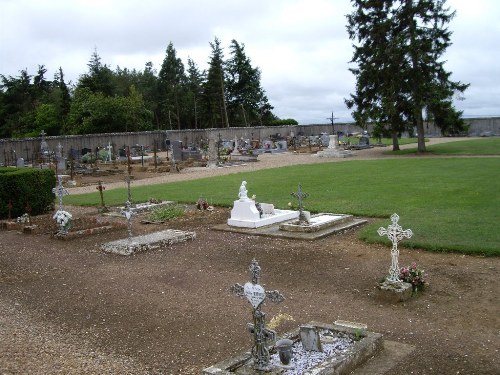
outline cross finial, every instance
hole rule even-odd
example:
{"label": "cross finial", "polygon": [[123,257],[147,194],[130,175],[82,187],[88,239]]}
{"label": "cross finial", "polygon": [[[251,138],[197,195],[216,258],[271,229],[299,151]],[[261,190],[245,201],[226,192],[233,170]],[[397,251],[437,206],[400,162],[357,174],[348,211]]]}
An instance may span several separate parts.
{"label": "cross finial", "polygon": [[301,184],[298,184],[298,188],[297,192],[292,192],[291,195],[298,199],[299,221],[300,220],[304,220],[303,205],[303,199],[307,198],[310,195],[307,193],[302,191],[302,189]]}
{"label": "cross finial", "polygon": [[259,284],[260,280],[261,268],[258,263],[255,259],[253,259],[249,268],[252,275],[252,283],[255,284]]}
{"label": "cross finial", "polygon": [[403,230],[401,226],[398,223],[399,217],[395,212],[391,217],[392,224],[386,228],[380,227],[377,231],[380,237],[386,235],[392,244],[392,248],[391,253],[392,263],[390,268],[388,280],[394,282],[400,282],[399,273],[399,265],[398,263],[399,251],[397,246],[399,241],[405,238],[410,238],[414,235],[411,229]]}

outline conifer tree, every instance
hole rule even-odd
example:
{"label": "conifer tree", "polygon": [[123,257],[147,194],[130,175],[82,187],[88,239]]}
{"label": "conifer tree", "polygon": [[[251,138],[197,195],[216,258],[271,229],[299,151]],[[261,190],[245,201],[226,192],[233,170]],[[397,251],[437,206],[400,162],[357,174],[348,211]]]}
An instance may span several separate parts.
{"label": "conifer tree", "polygon": [[[456,14],[445,7],[445,0],[386,0],[374,1],[352,0],[355,10],[347,16],[349,38],[355,41],[352,62],[357,64],[351,71],[356,77],[356,91],[346,102],[348,108],[354,108],[353,117],[359,125],[363,126],[369,121],[373,121],[377,132],[389,131],[393,137],[393,148],[398,150],[397,135],[411,126],[416,128],[418,136],[418,151],[425,151],[423,114],[426,110],[430,115],[439,110],[440,116],[448,119],[448,127],[450,119],[458,119],[460,114],[451,104],[454,93],[464,92],[468,85],[450,80],[450,73],[445,70],[444,61],[440,60],[450,43],[451,32],[445,27]],[[460,126],[459,120],[454,126]]]}

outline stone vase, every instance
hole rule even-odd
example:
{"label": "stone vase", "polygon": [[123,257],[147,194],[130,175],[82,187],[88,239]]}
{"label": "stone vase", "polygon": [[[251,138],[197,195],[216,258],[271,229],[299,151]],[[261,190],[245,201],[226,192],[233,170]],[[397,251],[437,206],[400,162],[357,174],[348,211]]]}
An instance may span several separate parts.
{"label": "stone vase", "polygon": [[276,344],[276,348],[278,349],[279,355],[280,360],[282,365],[287,366],[290,364],[293,354],[292,349],[293,341],[289,339],[280,339]]}

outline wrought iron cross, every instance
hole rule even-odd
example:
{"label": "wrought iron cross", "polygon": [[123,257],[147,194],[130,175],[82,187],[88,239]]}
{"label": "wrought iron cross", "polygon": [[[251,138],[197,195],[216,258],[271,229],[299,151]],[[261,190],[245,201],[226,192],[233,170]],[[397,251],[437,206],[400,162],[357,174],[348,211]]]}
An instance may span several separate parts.
{"label": "wrought iron cross", "polygon": [[65,189],[62,184],[62,176],[59,175],[58,178],[58,187],[53,188],[52,191],[55,195],[59,197],[59,210],[63,211],[63,196],[65,195],[69,195],[69,194],[68,190]]}
{"label": "wrought iron cross", "polygon": [[296,198],[297,198],[298,202],[299,216],[299,221],[304,221],[305,219],[303,211],[303,199],[307,198],[309,195],[309,193],[304,192],[303,193],[302,188],[300,183],[298,186],[298,191],[296,192],[292,192],[291,195]]}
{"label": "wrought iron cross", "polygon": [[283,302],[285,298],[280,292],[275,290],[271,291],[265,291],[259,283],[260,280],[261,268],[255,259],[253,259],[249,269],[252,275],[252,282],[248,282],[243,286],[237,283],[231,287],[231,291],[238,296],[246,296],[253,308],[252,314],[253,316],[253,324],[248,324],[248,331],[254,335],[254,344],[252,348],[252,355],[254,359],[254,369],[260,371],[266,371],[270,370],[270,355],[267,346],[267,340],[275,340],[276,334],[274,331],[265,328],[265,313],[261,311],[261,306],[266,298],[275,303]]}
{"label": "wrought iron cross", "polygon": [[398,223],[399,217],[395,212],[391,217],[392,224],[391,224],[386,228],[380,227],[377,232],[381,236],[387,235],[388,238],[392,243],[391,257],[392,261],[389,273],[388,281],[395,282],[400,282],[399,271],[398,256],[399,258],[398,242],[405,238],[410,238],[414,235],[411,229],[403,230],[401,226]]}

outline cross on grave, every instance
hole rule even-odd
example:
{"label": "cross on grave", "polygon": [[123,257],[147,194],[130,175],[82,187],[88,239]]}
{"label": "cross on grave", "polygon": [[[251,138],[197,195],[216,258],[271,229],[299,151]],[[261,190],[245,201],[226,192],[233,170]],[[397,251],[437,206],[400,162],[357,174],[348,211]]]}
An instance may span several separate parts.
{"label": "cross on grave", "polygon": [[303,199],[308,198],[309,194],[302,191],[302,188],[300,183],[298,186],[298,191],[296,192],[292,192],[291,195],[296,198],[297,198],[298,202],[299,216],[299,221],[307,221],[304,214],[303,209]]}
{"label": "cross on grave", "polygon": [[252,312],[253,318],[253,324],[247,324],[249,332],[254,334],[254,344],[251,351],[254,359],[254,369],[260,371],[266,371],[270,370],[270,355],[267,346],[267,340],[274,341],[276,336],[274,331],[265,328],[265,313],[261,311],[261,306],[266,298],[275,303],[283,302],[285,298],[280,292],[275,290],[271,291],[265,291],[263,287],[259,284],[260,278],[261,268],[255,259],[253,259],[249,269],[252,275],[252,281],[246,283],[242,286],[238,282],[231,287],[231,291],[238,296],[245,296],[253,308]]}
{"label": "cross on grave", "polygon": [[63,209],[63,196],[65,195],[69,195],[69,192],[63,187],[62,182],[62,176],[59,175],[58,178],[58,187],[56,187],[52,189],[52,193],[59,197],[59,210],[62,211]]}
{"label": "cross on grave", "polygon": [[410,238],[414,235],[411,229],[403,230],[401,226],[398,223],[399,217],[395,212],[391,217],[392,224],[390,224],[387,228],[380,227],[377,232],[381,236],[387,235],[388,239],[392,242],[391,257],[392,263],[389,272],[388,281],[393,282],[400,283],[398,257],[399,257],[398,242],[405,238]]}
{"label": "cross on grave", "polygon": [[131,177],[131,170],[132,172],[131,162],[130,149],[128,145],[127,148],[127,177],[126,177],[128,196],[128,200],[129,204],[132,204],[131,191],[130,187]]}
{"label": "cross on grave", "polygon": [[108,142],[108,146],[106,147],[107,149],[107,158],[108,160],[106,161],[112,161],[112,149],[113,147],[110,142]]}

